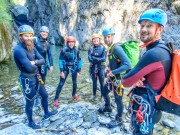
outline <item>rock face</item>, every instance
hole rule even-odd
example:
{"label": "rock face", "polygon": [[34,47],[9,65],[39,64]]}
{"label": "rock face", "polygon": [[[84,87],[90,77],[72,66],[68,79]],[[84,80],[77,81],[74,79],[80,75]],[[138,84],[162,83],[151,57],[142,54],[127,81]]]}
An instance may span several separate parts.
{"label": "rock face", "polygon": [[[137,21],[140,15],[143,11],[152,7],[156,7],[161,8],[167,12],[168,16],[168,23],[166,28],[163,34],[163,39],[168,42],[172,42],[176,45],[176,49],[180,47],[180,7],[180,1],[178,0],[160,1],[162,0],[118,0],[120,1],[114,0],[68,0],[32,0],[27,2],[29,11],[29,15],[28,20],[34,24],[35,35],[38,37],[39,29],[42,25],[46,25],[50,28],[49,39],[50,43],[58,45],[64,45],[64,39],[69,35],[74,35],[77,39],[77,44],[82,50],[87,50],[91,43],[91,35],[94,33],[101,33],[104,27],[112,26],[116,29],[115,41],[130,40],[134,39],[139,41],[139,36],[138,32],[139,28]],[[4,60],[8,59],[11,54],[11,39],[13,39],[13,46],[17,45],[18,39],[16,35],[17,30],[12,30],[15,32],[11,32],[9,26],[1,25],[0,32],[0,40],[2,41],[0,44],[0,62]],[[2,32],[6,29],[6,34]],[[12,33],[11,35],[8,33]]]}
{"label": "rock face", "polygon": [[11,27],[9,25],[2,23],[0,25],[0,62],[5,60],[9,59],[9,58],[11,55],[11,47],[12,49],[11,44],[12,42],[11,37],[11,33],[10,35],[11,31]]}
{"label": "rock face", "polygon": [[79,46],[83,49],[83,47],[87,48],[89,46],[91,39],[91,35],[96,32],[96,33],[100,33],[104,27],[110,26],[114,26],[116,30],[116,34],[115,39],[117,41],[133,39],[139,40],[138,30],[139,28],[137,21],[140,15],[143,11],[152,7],[158,7],[164,9],[167,13],[169,18],[167,28],[163,34],[163,38],[167,41],[174,42],[177,47],[180,46],[179,38],[180,24],[179,13],[180,15],[179,6],[180,4],[178,0],[165,1],[161,1],[159,0],[155,1],[151,0],[119,0],[121,1],[113,0],[105,0],[107,1],[99,0],[58,0],[54,1],[50,0],[45,1],[41,0],[37,1],[33,0],[28,3],[30,11],[30,19],[34,24],[36,31],[38,30],[41,25],[45,25],[49,26],[51,30],[50,35],[50,41],[56,44],[63,44],[63,38],[69,35],[73,35],[77,38]]}
{"label": "rock face", "polygon": [[29,15],[29,21],[33,23],[34,23],[35,36],[36,34],[38,37],[39,30],[42,25],[48,26],[50,30],[49,36],[49,40],[51,44],[61,45],[65,44],[63,42],[63,37],[62,39],[59,27],[60,29],[59,21],[60,15],[59,13],[61,12],[56,5],[58,4],[58,0],[45,0],[47,1],[41,0],[30,0],[32,1],[28,1]]}

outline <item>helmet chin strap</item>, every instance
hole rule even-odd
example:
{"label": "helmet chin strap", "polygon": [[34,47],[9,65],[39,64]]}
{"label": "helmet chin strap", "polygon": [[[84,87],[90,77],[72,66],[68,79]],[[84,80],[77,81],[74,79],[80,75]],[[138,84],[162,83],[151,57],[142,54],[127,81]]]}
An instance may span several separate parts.
{"label": "helmet chin strap", "polygon": [[155,33],[153,38],[151,38],[153,39],[141,45],[140,44],[140,48],[143,48],[155,41],[160,39],[160,35],[158,33],[157,35],[158,25],[157,23],[155,24],[156,28]]}

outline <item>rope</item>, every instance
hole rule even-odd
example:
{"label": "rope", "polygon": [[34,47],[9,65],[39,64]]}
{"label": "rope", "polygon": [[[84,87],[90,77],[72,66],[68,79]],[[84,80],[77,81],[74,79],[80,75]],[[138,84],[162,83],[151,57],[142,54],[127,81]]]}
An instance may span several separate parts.
{"label": "rope", "polygon": [[[136,113],[135,121],[138,123],[140,123],[140,130],[142,134],[148,134],[151,130],[153,128],[154,124],[149,122],[149,117],[152,112],[151,111],[151,107],[148,101],[145,100],[141,97],[143,96],[139,96],[135,94],[132,94],[131,99],[130,97],[129,107],[126,109],[128,110],[126,114],[127,117],[131,117],[129,116],[133,114],[133,112],[137,112]],[[132,109],[133,102],[137,103],[139,105],[139,109],[137,110],[133,110],[133,107]],[[133,126],[131,129],[134,130]]]}

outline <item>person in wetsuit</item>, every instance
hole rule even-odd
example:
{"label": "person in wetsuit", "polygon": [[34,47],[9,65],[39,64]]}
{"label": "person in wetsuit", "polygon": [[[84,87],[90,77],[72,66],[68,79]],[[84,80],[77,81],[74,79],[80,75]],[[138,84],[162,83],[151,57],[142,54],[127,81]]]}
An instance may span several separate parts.
{"label": "person in wetsuit", "polygon": [[[34,43],[35,47],[40,54],[45,60],[45,64],[41,65],[43,66],[38,67],[39,71],[40,75],[41,73],[42,79],[44,82],[45,83],[47,71],[48,67],[50,71],[51,74],[53,70],[53,60],[52,56],[49,42],[47,40],[49,32],[49,28],[46,26],[42,26],[40,29],[40,35],[39,37],[35,37],[34,39]],[[46,60],[46,59],[48,55],[49,65],[48,62]],[[50,68],[49,66],[50,64]]]}
{"label": "person in wetsuit", "polygon": [[131,93],[132,107],[133,112],[130,111],[130,115],[132,112],[131,121],[134,135],[141,135],[143,134],[148,135],[153,134],[153,130],[154,124],[160,120],[161,116],[161,112],[155,109],[155,105],[154,94],[158,94],[162,90],[168,79],[170,75],[171,67],[171,56],[172,50],[168,48],[164,41],[161,40],[161,35],[167,22],[167,17],[166,13],[162,10],[157,8],[153,8],[145,11],[146,12],[142,13],[138,21],[140,25],[140,39],[144,44],[140,47],[146,47],[146,51],[137,64],[130,72],[123,76],[123,80],[122,82],[125,87],[129,87],[134,86]]}
{"label": "person in wetsuit", "polygon": [[[40,36],[38,37],[34,37],[33,41],[34,43],[34,45],[37,50],[44,59],[45,60],[45,64],[42,65],[38,67],[38,69],[44,83],[45,83],[46,79],[47,71],[49,68],[51,74],[53,70],[53,60],[52,56],[49,42],[47,40],[49,32],[49,28],[46,26],[42,26],[40,29]],[[37,97],[34,103],[35,103],[35,107],[39,105],[40,105],[39,99],[38,97],[40,96],[37,96]],[[49,65],[48,62],[46,60],[46,58],[48,55]],[[49,66],[50,64],[50,68]]]}
{"label": "person in wetsuit", "polygon": [[104,88],[102,92],[102,96],[103,96],[105,102],[105,106],[101,108],[98,109],[99,113],[109,112],[113,112],[112,111],[109,94],[112,90],[114,93],[115,100],[117,107],[117,113],[115,119],[105,126],[112,128],[119,125],[122,126],[123,126],[122,116],[123,110],[123,104],[122,99],[124,90],[121,86],[120,79],[121,81],[121,73],[122,73],[130,69],[131,68],[131,64],[127,56],[123,50],[121,46],[114,43],[114,39],[115,31],[113,27],[109,27],[111,28],[107,28],[103,29],[102,34],[104,37],[104,41],[107,46],[108,46],[107,50],[107,54],[109,62],[109,64],[105,71],[107,74],[108,81],[105,83]]}
{"label": "person in wetsuit", "polygon": [[106,50],[104,46],[100,44],[100,40],[101,38],[99,34],[93,34],[92,36],[92,40],[93,46],[91,46],[88,50],[88,59],[90,63],[90,73],[92,78],[93,84],[93,94],[90,98],[90,101],[94,101],[96,98],[97,82],[97,76],[99,79],[100,86],[101,92],[101,96],[102,98],[102,93],[104,85],[104,72],[106,57]]}
{"label": "person in wetsuit", "polygon": [[43,119],[48,119],[53,115],[57,114],[57,110],[50,112],[49,113],[48,106],[48,94],[43,84],[40,83],[41,79],[42,79],[38,71],[38,67],[44,64],[46,62],[43,58],[34,47],[33,40],[34,31],[33,30],[30,26],[26,25],[23,25],[19,27],[18,31],[21,42],[15,47],[14,52],[14,59],[17,66],[20,71],[19,81],[21,86],[22,91],[26,101],[25,110],[25,112],[27,116],[28,122],[28,126],[34,129],[37,129],[42,128],[33,121],[33,111],[34,99],[37,97],[38,93],[41,97],[41,103],[44,110],[44,115]]}
{"label": "person in wetsuit", "polygon": [[73,87],[72,96],[74,100],[78,100],[78,96],[76,95],[77,83],[77,77],[80,77],[81,67],[82,67],[82,63],[80,55],[80,52],[76,49],[75,45],[76,41],[75,37],[71,36],[70,36],[66,38],[66,45],[62,50],[60,53],[59,61],[60,75],[60,81],[56,90],[56,92],[54,100],[54,106],[58,106],[59,105],[58,102],[59,95],[61,91],[67,77],[69,73],[71,74],[72,78]]}

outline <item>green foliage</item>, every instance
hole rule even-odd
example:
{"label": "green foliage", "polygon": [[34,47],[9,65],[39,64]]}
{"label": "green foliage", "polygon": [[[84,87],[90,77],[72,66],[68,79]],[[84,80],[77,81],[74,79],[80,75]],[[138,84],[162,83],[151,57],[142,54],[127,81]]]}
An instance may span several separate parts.
{"label": "green foliage", "polygon": [[[10,25],[6,25],[5,23],[1,23],[0,21],[0,38],[1,36],[0,43],[0,48],[2,48],[3,44],[6,46],[3,46],[7,49],[5,50],[10,53],[11,51],[11,47],[12,41],[11,40],[12,38],[10,33],[11,29]],[[0,52],[1,54],[1,50]]]}
{"label": "green foliage", "polygon": [[19,4],[19,0],[11,0],[11,4],[12,3],[16,5]]}
{"label": "green foliage", "polygon": [[5,0],[0,0],[0,23],[10,24],[10,23],[12,19],[12,18],[9,12],[9,5],[7,1]]}
{"label": "green foliage", "polygon": [[10,0],[10,4],[11,3],[14,5],[20,5],[24,6],[25,5],[27,0]]}

